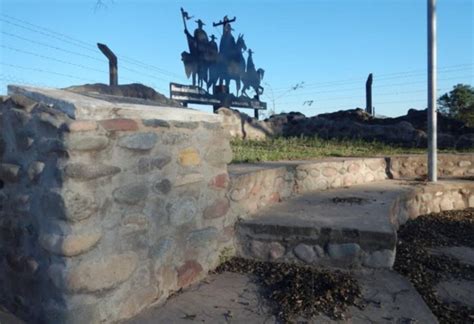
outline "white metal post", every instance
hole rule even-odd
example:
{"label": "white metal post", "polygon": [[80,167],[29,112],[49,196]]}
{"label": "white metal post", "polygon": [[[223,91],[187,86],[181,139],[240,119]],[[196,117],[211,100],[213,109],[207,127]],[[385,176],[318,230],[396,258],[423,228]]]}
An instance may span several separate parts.
{"label": "white metal post", "polygon": [[437,86],[437,75],[436,71],[437,67],[437,47],[436,42],[437,38],[436,31],[436,0],[428,0],[428,81],[428,180],[432,182],[437,182],[437,108],[436,110],[437,102],[437,94],[436,90]]}

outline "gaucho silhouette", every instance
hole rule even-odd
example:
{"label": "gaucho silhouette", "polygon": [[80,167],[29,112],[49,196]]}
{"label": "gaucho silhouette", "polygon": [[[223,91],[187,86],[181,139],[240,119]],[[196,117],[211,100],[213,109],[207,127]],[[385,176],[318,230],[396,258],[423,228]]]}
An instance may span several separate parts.
{"label": "gaucho silhouette", "polygon": [[233,36],[232,31],[231,22],[235,22],[237,18],[229,19],[226,15],[222,20],[217,23],[213,23],[214,28],[221,25],[223,26],[223,32],[220,43],[219,50],[219,54],[217,63],[220,76],[219,84],[221,85],[225,84],[229,88],[230,79],[236,81],[236,95],[239,95],[241,78],[245,72],[245,60],[242,53],[247,49],[244,39],[244,35],[239,34],[236,42]]}
{"label": "gaucho silhouette", "polygon": [[248,51],[247,66],[245,74],[242,77],[243,87],[242,91],[242,95],[248,96],[245,91],[251,87],[252,87],[256,94],[256,99],[259,99],[259,97],[263,92],[264,88],[260,84],[263,78],[264,74],[264,70],[260,68],[257,71],[252,57],[253,52],[250,48]]}
{"label": "gaucho silhouette", "polygon": [[188,16],[187,12],[182,9],[182,13],[185,30],[184,31],[186,35],[189,49],[189,53],[184,51],[181,56],[185,66],[185,71],[188,78],[192,75],[192,81],[194,86],[196,85],[203,87],[204,83],[208,81],[208,66],[205,62],[205,53],[207,49],[209,41],[207,34],[202,27],[205,25],[199,18],[196,22],[198,25],[194,32],[194,36],[190,34],[187,28],[186,21],[192,18]]}

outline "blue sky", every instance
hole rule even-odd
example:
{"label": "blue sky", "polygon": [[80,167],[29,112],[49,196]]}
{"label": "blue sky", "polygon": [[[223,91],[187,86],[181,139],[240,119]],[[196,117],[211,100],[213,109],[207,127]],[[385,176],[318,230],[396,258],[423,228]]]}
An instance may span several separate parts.
{"label": "blue sky", "polygon": [[[94,45],[98,42],[105,43],[119,55],[119,83],[142,82],[167,95],[169,82],[188,83],[179,54],[187,48],[180,11],[180,7],[204,21],[207,33],[220,37],[221,29],[212,27],[212,22],[220,20],[224,15],[237,16],[234,35],[243,33],[248,47],[253,49],[255,66],[264,68],[265,101],[278,112],[300,111],[310,116],[326,112],[365,106],[365,81],[369,72],[374,74],[373,104],[377,114],[392,116],[403,114],[410,108],[426,108],[426,0],[381,0],[233,1],[147,1],[105,0],[107,7],[95,8],[95,0],[0,0],[0,94],[6,94],[6,84],[19,84],[26,83],[39,86],[64,87],[75,84],[100,82],[108,83],[107,61]],[[474,84],[474,5],[472,0],[438,0],[438,88],[440,94],[450,90],[455,83]],[[190,29],[194,29],[196,23],[190,22]],[[211,111],[202,105],[199,109]]]}

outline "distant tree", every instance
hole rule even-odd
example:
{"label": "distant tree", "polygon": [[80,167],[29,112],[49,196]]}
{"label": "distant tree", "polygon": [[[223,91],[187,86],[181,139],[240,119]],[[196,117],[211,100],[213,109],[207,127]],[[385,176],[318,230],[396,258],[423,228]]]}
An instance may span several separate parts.
{"label": "distant tree", "polygon": [[469,85],[461,84],[456,84],[450,92],[442,95],[438,100],[439,107],[439,111],[443,114],[460,120],[464,122],[470,126],[474,126],[474,87]]}

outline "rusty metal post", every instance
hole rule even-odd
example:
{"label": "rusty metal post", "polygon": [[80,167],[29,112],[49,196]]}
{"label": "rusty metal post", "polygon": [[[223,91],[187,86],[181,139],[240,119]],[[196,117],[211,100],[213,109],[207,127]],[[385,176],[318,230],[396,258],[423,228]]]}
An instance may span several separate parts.
{"label": "rusty metal post", "polygon": [[370,73],[367,79],[366,84],[366,112],[372,116],[374,115],[374,113],[372,103],[372,89],[373,77],[372,73]]}
{"label": "rusty metal post", "polygon": [[117,59],[116,55],[109,49],[107,45],[99,43],[97,43],[97,45],[101,52],[108,58],[109,62],[109,85],[112,86],[117,86],[118,84],[118,76]]}

